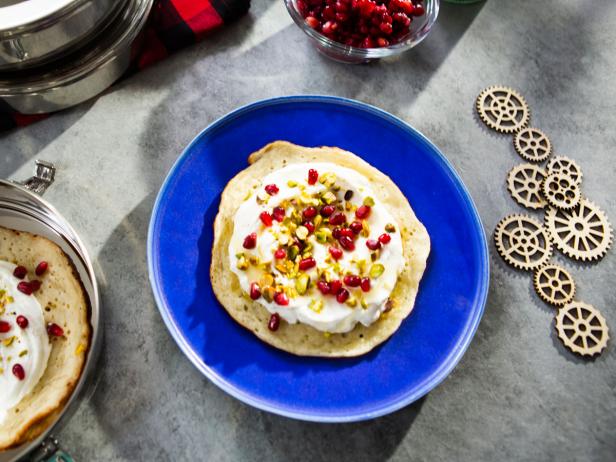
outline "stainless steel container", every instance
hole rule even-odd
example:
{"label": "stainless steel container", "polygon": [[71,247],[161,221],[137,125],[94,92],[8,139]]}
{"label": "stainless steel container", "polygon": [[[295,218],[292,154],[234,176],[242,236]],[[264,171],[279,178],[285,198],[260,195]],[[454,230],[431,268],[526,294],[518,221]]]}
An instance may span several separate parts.
{"label": "stainless steel container", "polygon": [[57,57],[70,48],[78,45],[98,30],[105,21],[125,0],[0,0],[0,71],[18,69],[37,65]]}
{"label": "stainless steel container", "polygon": [[0,225],[6,227],[38,234],[51,240],[61,247],[71,260],[79,274],[89,301],[91,312],[92,338],[91,345],[82,375],[69,400],[57,418],[40,437],[28,443],[7,451],[0,451],[0,462],[13,462],[29,454],[27,460],[38,461],[51,456],[57,449],[58,443],[49,435],[71,416],[82,398],[87,395],[93,384],[95,364],[101,350],[102,334],[101,310],[96,276],[88,253],[74,229],[50,204],[43,200],[40,196],[53,181],[55,170],[53,165],[37,160],[37,175],[24,182],[19,184],[8,181],[0,180]]}
{"label": "stainless steel container", "polygon": [[94,41],[85,47],[78,50],[61,61],[44,66],[18,72],[0,73],[0,99],[16,111],[25,114],[33,114],[53,112],[75,105],[97,95],[122,76],[130,64],[131,48],[147,19],[153,0],[127,0],[127,2],[103,31],[101,31]]}

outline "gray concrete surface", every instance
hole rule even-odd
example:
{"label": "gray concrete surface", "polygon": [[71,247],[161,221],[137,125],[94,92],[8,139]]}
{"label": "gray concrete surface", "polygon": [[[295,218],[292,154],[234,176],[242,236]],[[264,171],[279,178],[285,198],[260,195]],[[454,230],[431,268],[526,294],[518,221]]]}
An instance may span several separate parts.
{"label": "gray concrete surface", "polygon": [[[532,123],[550,135],[557,153],[574,157],[584,169],[583,190],[616,221],[616,118],[616,1],[494,1],[468,6],[444,5],[438,26],[421,46],[397,59],[361,66],[340,65],[319,56],[288,17],[280,0],[255,0],[249,16],[209,39],[121,83],[97,99],[32,126],[0,136],[0,177],[22,178],[30,174],[33,158],[45,158],[59,166],[58,180],[47,196],[82,234],[100,267],[107,339],[98,390],[58,436],[79,461],[226,460],[390,460],[463,461],[526,460],[616,460],[616,352],[612,345],[595,361],[581,361],[564,349],[552,331],[553,311],[534,295],[529,275],[508,269],[491,248],[492,279],[487,310],[471,347],[451,376],[423,400],[394,414],[369,422],[344,425],[322,425],[298,422],[256,411],[224,394],[193,368],[165,330],[151,295],[147,277],[145,249],[146,230],[154,198],[169,167],[192,137],[211,121],[237,107],[261,98],[302,93],[334,94],[364,100],[402,117],[430,137],[452,161],[473,194],[488,235],[503,215],[521,211],[503,187],[506,172],[521,160],[515,153],[510,139],[484,129],[473,112],[474,97],[487,85],[501,83],[520,89],[532,107]],[[613,250],[598,265],[579,265],[557,257],[579,283],[579,298],[597,306],[616,330],[616,254]]]}

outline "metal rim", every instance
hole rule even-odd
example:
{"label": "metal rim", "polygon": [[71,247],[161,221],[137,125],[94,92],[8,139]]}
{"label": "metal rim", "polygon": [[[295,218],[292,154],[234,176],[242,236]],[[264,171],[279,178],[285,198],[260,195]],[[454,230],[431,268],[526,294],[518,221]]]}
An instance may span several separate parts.
{"label": "metal rim", "polygon": [[[32,18],[23,24],[5,27],[0,29],[0,38],[13,38],[20,34],[31,33],[46,28],[52,23],[59,22],[65,17],[69,15],[86,3],[93,0],[70,0],[62,6],[54,11],[51,7],[48,11],[38,11],[36,17]],[[22,2],[2,8],[9,11],[5,11],[4,14],[15,14],[19,9]]]}

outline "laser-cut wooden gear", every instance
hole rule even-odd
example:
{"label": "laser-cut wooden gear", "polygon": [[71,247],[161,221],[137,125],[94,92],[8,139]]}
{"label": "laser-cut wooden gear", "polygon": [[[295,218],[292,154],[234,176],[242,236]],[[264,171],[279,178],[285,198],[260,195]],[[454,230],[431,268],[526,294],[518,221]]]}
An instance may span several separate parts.
{"label": "laser-cut wooden gear", "polygon": [[575,283],[570,273],[560,266],[553,264],[549,264],[540,268],[535,271],[533,280],[535,289],[539,297],[547,303],[556,306],[562,306],[572,301],[574,297],[576,288]]}
{"label": "laser-cut wooden gear", "polygon": [[527,125],[530,117],[530,112],[527,104],[523,97],[515,91],[509,88],[501,86],[492,86],[483,90],[478,97],[476,103],[476,108],[481,119],[487,126],[498,132],[508,134],[513,133],[518,131]]}
{"label": "laser-cut wooden gear", "polygon": [[599,311],[591,305],[582,302],[574,301],[559,309],[558,313],[555,317],[555,326],[559,338],[568,349],[577,354],[584,356],[593,356],[600,353],[606,347],[609,337],[609,330],[605,319]]}
{"label": "laser-cut wooden gear", "polygon": [[529,162],[542,162],[550,156],[552,151],[552,146],[548,137],[540,130],[536,128],[524,128],[517,133],[514,138],[514,146],[519,155]]}
{"label": "laser-cut wooden gear", "polygon": [[592,202],[587,199],[583,198],[578,206],[570,210],[564,210],[551,207],[546,211],[545,218],[546,226],[557,248],[569,257],[577,260],[588,261],[598,260],[606,254],[612,242],[612,228],[605,214]]}
{"label": "laser-cut wooden gear", "polygon": [[564,173],[568,175],[576,181],[576,183],[580,184],[582,180],[583,174],[581,169],[577,163],[573,160],[567,157],[563,156],[555,156],[549,160],[546,166],[547,173]]}
{"label": "laser-cut wooden gear", "polygon": [[570,209],[578,205],[581,198],[581,194],[579,184],[572,178],[564,173],[550,173],[545,179],[542,186],[542,191],[550,205],[562,209]]}
{"label": "laser-cut wooden gear", "polygon": [[552,246],[550,240],[549,233],[541,223],[530,217],[525,215],[511,215],[504,218],[497,224],[494,235],[495,243],[498,252],[505,261],[516,268],[524,270],[533,270],[542,266],[548,262],[552,254]]}
{"label": "laser-cut wooden gear", "polygon": [[509,191],[516,202],[526,207],[533,209],[540,209],[545,207],[547,203],[541,192],[541,187],[547,173],[541,168],[532,164],[524,163],[515,166],[509,173],[507,179],[507,186]]}

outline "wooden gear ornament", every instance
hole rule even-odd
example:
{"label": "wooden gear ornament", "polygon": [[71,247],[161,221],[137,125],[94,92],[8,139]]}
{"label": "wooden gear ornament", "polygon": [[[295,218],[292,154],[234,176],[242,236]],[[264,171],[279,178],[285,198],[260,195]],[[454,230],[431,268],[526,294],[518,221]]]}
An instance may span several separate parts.
{"label": "wooden gear ornament", "polygon": [[521,205],[531,209],[539,209],[544,208],[547,204],[541,193],[541,186],[546,176],[546,171],[537,166],[527,163],[516,165],[509,173],[507,180],[507,187],[513,198]]}
{"label": "wooden gear ornament", "polygon": [[507,87],[497,86],[492,86],[483,90],[478,97],[476,103],[476,108],[481,119],[488,127],[498,132],[508,134],[517,132],[528,124],[530,116],[528,105],[522,96],[515,91]]}
{"label": "wooden gear ornament", "polygon": [[540,268],[535,271],[533,281],[535,290],[540,298],[547,303],[558,307],[566,304],[572,301],[574,297],[576,288],[575,283],[570,273],[560,266],[553,264],[549,264]]}
{"label": "wooden gear ornament", "polygon": [[504,218],[497,224],[494,235],[495,243],[498,252],[505,261],[516,268],[524,270],[533,270],[542,266],[548,262],[552,254],[552,246],[550,240],[549,233],[541,223],[530,217],[525,215],[511,215]]}
{"label": "wooden gear ornament", "polygon": [[548,137],[540,130],[536,128],[524,128],[517,133],[514,138],[514,146],[519,155],[528,161],[537,163],[545,161],[551,154],[552,150],[552,146]]}
{"label": "wooden gear ornament", "polygon": [[548,173],[564,173],[570,176],[577,184],[581,184],[582,179],[583,175],[582,171],[578,164],[573,160],[567,157],[563,156],[557,156],[550,159],[547,164],[546,167]]}
{"label": "wooden gear ornament", "polygon": [[559,309],[555,319],[555,325],[558,336],[565,346],[575,353],[584,356],[593,356],[600,353],[606,347],[609,337],[609,330],[605,319],[599,311],[591,305],[582,302],[574,301]]}
{"label": "wooden gear ornament", "polygon": [[560,209],[570,209],[578,205],[580,201],[581,195],[579,186],[571,176],[558,172],[556,173],[550,173],[545,179],[542,186],[542,191],[549,204]]}

